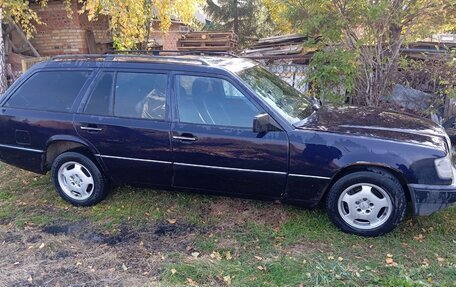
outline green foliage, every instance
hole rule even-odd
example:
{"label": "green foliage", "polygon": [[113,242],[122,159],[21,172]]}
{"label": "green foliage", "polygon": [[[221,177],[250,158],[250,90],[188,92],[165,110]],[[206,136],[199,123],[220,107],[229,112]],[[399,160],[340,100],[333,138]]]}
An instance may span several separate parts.
{"label": "green foliage", "polygon": [[341,48],[335,48],[324,51],[317,51],[314,55],[310,63],[310,71],[308,80],[312,83],[310,91],[313,96],[320,98],[323,102],[328,101],[335,104],[344,104],[345,98],[340,96],[352,92],[354,82],[356,73],[356,54],[352,51],[345,50]]}
{"label": "green foliage", "polygon": [[158,21],[160,30],[164,32],[168,31],[171,25],[171,20],[177,20],[190,24],[193,20],[194,14],[204,0],[145,0],[141,1],[133,0],[79,0],[83,5],[81,12],[87,13],[89,20],[96,20],[101,15],[108,16],[115,46],[118,49],[134,49],[144,45],[148,38],[154,21]]}
{"label": "green foliage", "polygon": [[215,1],[211,0],[207,0],[206,11],[213,22],[210,26],[206,27],[209,30],[225,30],[234,31],[239,37],[241,46],[245,46],[252,40],[270,35],[272,33],[273,25],[268,12],[262,0],[251,0],[247,1],[243,0],[221,0]]}
{"label": "green foliage", "polygon": [[[387,95],[396,81],[395,77],[401,48],[404,43],[411,42],[424,38],[434,33],[456,30],[456,2],[452,0],[381,0],[377,1],[355,0],[287,0],[279,2],[270,0],[265,0],[274,20],[286,31],[290,25],[296,31],[320,40],[315,47],[323,50],[312,63],[314,75],[310,78],[317,81],[315,86],[322,89],[323,97],[333,98],[338,95],[328,92],[326,84],[334,84],[338,77],[351,93],[356,103],[376,106],[380,104],[382,98]],[[333,56],[338,53],[350,55],[345,60],[351,61],[346,64]],[[355,63],[356,71],[352,70]],[[338,47],[329,49],[325,47]],[[343,97],[337,101],[343,101]],[[341,96],[346,97],[343,92]]]}

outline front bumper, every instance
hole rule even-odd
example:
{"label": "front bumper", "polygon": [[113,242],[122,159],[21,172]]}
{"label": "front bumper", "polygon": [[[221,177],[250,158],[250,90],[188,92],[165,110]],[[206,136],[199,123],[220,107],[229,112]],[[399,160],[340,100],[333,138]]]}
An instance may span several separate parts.
{"label": "front bumper", "polygon": [[419,216],[424,216],[429,215],[437,211],[456,204],[456,171],[453,167],[453,181],[451,185],[435,185],[413,184],[408,185],[411,195],[413,206],[413,211],[414,215]]}

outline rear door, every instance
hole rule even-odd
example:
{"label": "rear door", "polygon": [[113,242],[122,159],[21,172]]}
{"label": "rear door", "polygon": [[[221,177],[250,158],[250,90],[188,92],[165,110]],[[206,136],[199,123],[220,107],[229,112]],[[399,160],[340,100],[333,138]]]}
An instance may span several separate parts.
{"label": "rear door", "polygon": [[78,99],[90,81],[92,69],[47,69],[33,72],[25,81],[18,83],[2,107],[1,111],[0,124],[3,133],[0,142],[0,157],[5,161],[11,164],[38,172],[42,172],[42,155],[45,150],[48,139],[57,134],[70,135],[77,135],[72,126],[73,112],[77,107]]}
{"label": "rear door", "polygon": [[162,71],[142,70],[123,70],[117,71],[101,70],[88,95],[82,104],[79,112],[75,117],[75,128],[80,136],[86,139],[94,146],[107,169],[109,175],[115,183],[149,184],[167,186],[171,186],[172,171],[170,139],[169,100],[168,74]]}
{"label": "rear door", "polygon": [[252,130],[254,116],[264,112],[259,106],[249,99],[248,94],[237,84],[226,78],[203,74],[180,74],[174,76],[174,92],[177,105],[175,121],[173,125],[172,132],[174,171],[174,187],[211,190],[225,193],[253,195],[262,197],[279,198],[285,189],[288,164],[288,138],[284,131],[269,132],[265,134],[256,134]]}

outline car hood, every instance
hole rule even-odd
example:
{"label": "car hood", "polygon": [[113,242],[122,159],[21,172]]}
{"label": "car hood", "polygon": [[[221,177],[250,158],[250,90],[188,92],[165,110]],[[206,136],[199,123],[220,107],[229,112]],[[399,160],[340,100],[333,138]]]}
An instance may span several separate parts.
{"label": "car hood", "polygon": [[330,107],[326,106],[321,108],[306,119],[294,125],[299,129],[308,130],[317,130],[338,133],[352,134],[354,135],[372,137],[423,145],[449,151],[448,137],[443,128],[431,121],[408,114],[375,108],[357,107]]}

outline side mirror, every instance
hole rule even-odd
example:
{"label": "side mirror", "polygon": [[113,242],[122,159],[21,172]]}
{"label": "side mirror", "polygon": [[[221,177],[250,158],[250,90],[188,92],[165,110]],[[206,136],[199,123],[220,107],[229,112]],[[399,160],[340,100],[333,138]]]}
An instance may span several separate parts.
{"label": "side mirror", "polygon": [[270,131],[278,131],[282,130],[280,128],[277,124],[267,113],[256,115],[253,121],[253,132],[258,133],[266,133]]}

